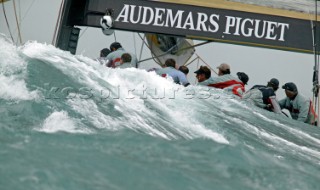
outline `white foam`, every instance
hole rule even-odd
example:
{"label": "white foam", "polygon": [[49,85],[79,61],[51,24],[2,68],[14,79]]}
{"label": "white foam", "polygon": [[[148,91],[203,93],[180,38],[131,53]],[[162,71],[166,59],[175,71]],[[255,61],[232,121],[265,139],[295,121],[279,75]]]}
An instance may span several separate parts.
{"label": "white foam", "polygon": [[[269,123],[271,123],[276,126],[283,128],[288,132],[296,136],[296,138],[299,138],[305,140],[311,141],[319,146],[320,146],[320,140],[314,137],[313,137],[305,132],[298,130],[289,126],[285,125],[281,123],[277,120],[274,120],[269,118],[265,116],[260,113],[256,112],[253,112],[254,114],[258,116],[264,120]],[[294,121],[298,123],[301,121]]]}
{"label": "white foam", "polygon": [[1,88],[0,94],[0,98],[7,100],[29,100],[39,98],[38,91],[33,91],[29,92],[29,90],[27,88],[24,80],[20,80],[13,76],[5,77],[7,76],[0,75],[0,90]]}
{"label": "white foam", "polygon": [[[73,99],[68,101],[70,105],[75,110],[83,116],[85,117],[98,128],[104,128],[114,130],[120,129],[120,126],[124,126],[135,131],[143,132],[152,136],[155,136],[167,139],[175,139],[181,137],[188,139],[199,138],[207,138],[220,143],[228,144],[229,142],[220,134],[212,130],[205,127],[199,122],[192,120],[192,115],[191,117],[180,107],[186,104],[183,95],[177,94],[176,99],[170,99],[173,94],[166,94],[163,99],[152,98],[155,96],[149,91],[146,92],[148,101],[152,106],[164,111],[170,115],[174,116],[167,119],[171,120],[172,126],[169,122],[165,127],[158,126],[159,118],[156,112],[145,106],[145,100],[140,98],[142,97],[141,89],[145,88],[152,89],[161,89],[180,88],[182,87],[171,82],[172,80],[160,77],[151,72],[151,73],[142,70],[132,69],[111,69],[101,67],[100,69],[105,72],[97,73],[93,71],[90,73],[97,78],[101,77],[111,85],[108,90],[115,91],[111,89],[119,87],[119,99],[112,100],[115,109],[121,113],[121,117],[115,118],[107,116],[100,112],[96,101]],[[91,78],[84,78],[83,82],[91,88],[95,90],[106,88]],[[192,104],[191,107],[197,104],[195,100],[191,100]],[[155,125],[150,125],[150,120],[154,120]],[[129,94],[127,93],[132,89],[137,89]],[[82,68],[80,63],[76,68]],[[82,73],[81,69],[78,71]]]}
{"label": "white foam", "polygon": [[[312,156],[315,158],[319,158],[320,156],[320,152],[311,148],[297,144],[274,134],[266,132],[266,131],[246,122],[236,118],[231,119],[238,123],[243,127],[247,128],[246,131],[253,134],[257,135],[260,139],[266,140],[265,144],[269,144],[266,142],[271,142],[271,143],[276,146],[270,146],[268,147],[274,148],[278,151],[280,151],[287,152],[288,150],[292,151],[297,150],[304,153]],[[301,154],[301,156],[306,156],[303,154]]]}
{"label": "white foam", "polygon": [[7,100],[28,100],[35,99],[39,97],[38,91],[29,91],[27,87],[25,81],[26,75],[26,68],[27,64],[19,55],[19,53],[17,49],[14,45],[10,43],[2,36],[0,39],[0,82],[0,98]]}
{"label": "white foam", "polygon": [[54,112],[48,117],[45,120],[42,127],[39,129],[36,130],[47,133],[55,133],[61,131],[71,133],[85,133],[87,134],[92,132],[88,129],[83,127],[81,127],[81,123],[75,119],[73,119],[69,117],[67,112],[63,111],[59,111],[61,112]]}
{"label": "white foam", "polygon": [[117,119],[110,116],[106,115],[99,111],[98,107],[97,106],[93,100],[85,100],[76,98],[74,99],[70,99],[67,101],[71,108],[75,111],[79,113],[95,126],[97,128],[102,128],[112,130],[118,130],[122,128],[120,126],[119,128],[119,123]]}
{"label": "white foam", "polygon": [[[215,141],[219,143],[229,144],[229,141],[218,131],[219,127],[214,121],[206,122],[211,126],[206,126],[203,120],[203,113],[209,113],[213,110],[223,115],[225,111],[235,113],[246,106],[233,99],[200,99],[196,97],[193,99],[186,99],[182,90],[177,92],[175,98],[171,99],[172,93],[167,94],[162,98],[153,98],[154,94],[150,91],[146,92],[147,96],[147,100],[141,98],[141,89],[146,88],[151,89],[166,90],[166,94],[171,89],[181,88],[181,86],[173,83],[171,79],[166,79],[158,76],[153,72],[148,72],[132,68],[126,69],[111,69],[102,66],[94,60],[81,56],[73,56],[69,53],[57,49],[52,46],[35,43],[29,43],[24,47],[22,52],[28,56],[34,58],[39,59],[48,63],[55,67],[84,86],[98,92],[102,90],[110,90],[114,93],[117,93],[117,87],[120,86],[119,99],[112,99],[110,102],[115,110],[120,113],[119,117],[113,117],[106,115],[99,109],[108,109],[91,100],[71,99],[68,102],[69,106],[94,126],[98,128],[104,128],[110,130],[117,130],[124,127],[158,137],[169,139],[176,139],[181,137],[186,139],[203,138],[207,138]],[[224,97],[228,96],[221,90],[212,90],[212,94]],[[191,89],[198,93],[204,88],[191,85],[188,89]],[[132,89],[137,89],[129,95],[128,92]],[[262,132],[259,129],[255,128],[256,133]],[[246,111],[250,112],[251,108],[246,107]],[[160,121],[163,117],[166,121]],[[227,116],[221,115],[222,119]],[[226,119],[227,124],[230,118]]]}
{"label": "white foam", "polygon": [[9,76],[15,74],[20,74],[26,70],[26,62],[19,56],[18,49],[11,43],[6,40],[5,39],[4,37],[0,35],[0,74],[3,75]]}

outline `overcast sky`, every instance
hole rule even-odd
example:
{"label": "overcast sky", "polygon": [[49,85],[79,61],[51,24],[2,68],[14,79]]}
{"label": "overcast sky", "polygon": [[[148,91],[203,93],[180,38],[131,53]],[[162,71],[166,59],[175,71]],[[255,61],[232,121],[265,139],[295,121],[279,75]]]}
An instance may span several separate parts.
{"label": "overcast sky", "polygon": [[[314,55],[259,48],[248,47],[244,46],[218,43],[213,43],[196,48],[196,53],[214,68],[223,63],[228,63],[231,67],[231,71],[234,75],[239,71],[247,73],[250,79],[248,83],[248,88],[256,84],[266,84],[269,79],[274,77],[279,79],[281,85],[287,82],[292,82],[296,83],[300,92],[308,97],[312,98],[312,80],[314,61]],[[18,15],[21,19],[21,30],[23,43],[29,40],[35,40],[41,43],[46,43],[51,44],[60,4],[62,0],[16,0]],[[78,45],[77,54],[82,54],[95,59],[99,54],[100,49],[107,47],[115,40],[113,36],[105,36],[100,29],[83,27],[81,31],[81,37]],[[137,54],[138,59],[140,55],[141,41],[136,33],[116,31],[116,37],[126,50]],[[13,8],[13,1],[4,3],[10,27],[16,42],[17,40],[17,30]],[[1,4],[0,11],[0,32],[10,37]],[[189,75],[189,79],[194,85],[195,77],[193,73],[197,66],[197,61],[188,67],[192,71]],[[142,63],[142,68],[151,68],[156,65],[151,61]],[[145,48],[142,55],[142,59],[151,57],[149,51]],[[286,96],[281,88],[277,93],[279,99]],[[200,41],[195,42],[200,44]]]}

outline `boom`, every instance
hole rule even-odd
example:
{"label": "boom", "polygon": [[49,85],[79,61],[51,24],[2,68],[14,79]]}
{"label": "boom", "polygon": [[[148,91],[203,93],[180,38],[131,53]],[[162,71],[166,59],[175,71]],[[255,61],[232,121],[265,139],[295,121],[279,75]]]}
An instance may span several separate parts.
{"label": "boom", "polygon": [[[56,46],[62,49],[74,52],[77,45],[76,41],[70,41],[73,34],[77,35],[78,31],[74,29],[74,26],[81,26],[100,27],[100,19],[105,14],[107,9],[112,10],[112,16],[115,21],[113,29],[147,33],[155,33],[201,40],[209,40],[219,42],[261,47],[308,53],[314,53],[313,48],[312,28],[314,23],[318,29],[320,25],[318,21],[313,21],[313,23],[305,18],[305,14],[301,13],[289,14],[291,11],[284,11],[278,14],[263,12],[249,12],[244,8],[235,9],[234,6],[226,7],[223,6],[224,0],[211,1],[199,0],[202,6],[195,6],[193,0],[177,0],[180,4],[172,3],[172,0],[164,0],[167,2],[132,0],[65,0],[62,17],[59,28],[56,42]],[[320,36],[320,30],[317,30],[316,36]],[[318,37],[316,44],[320,44]]]}

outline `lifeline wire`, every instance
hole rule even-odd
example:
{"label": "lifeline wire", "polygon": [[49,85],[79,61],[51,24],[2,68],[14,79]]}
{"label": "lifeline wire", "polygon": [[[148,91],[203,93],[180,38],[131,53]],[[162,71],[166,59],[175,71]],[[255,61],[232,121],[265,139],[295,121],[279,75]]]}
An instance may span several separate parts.
{"label": "lifeline wire", "polygon": [[64,2],[64,1],[65,0],[61,1],[60,8],[59,7],[59,12],[55,28],[52,41],[52,45],[55,45],[55,43],[57,36],[57,32],[58,26],[60,22],[59,22],[61,19],[62,9]]}
{"label": "lifeline wire", "polygon": [[20,28],[18,20],[17,12],[16,7],[15,0],[13,0],[13,2],[15,17],[17,26],[19,39],[20,40],[20,44],[22,44],[22,40]]}
{"label": "lifeline wire", "polygon": [[4,3],[2,3],[3,12],[5,17],[6,23],[11,37],[13,44],[14,42],[14,41],[11,31],[8,21],[5,10]]}

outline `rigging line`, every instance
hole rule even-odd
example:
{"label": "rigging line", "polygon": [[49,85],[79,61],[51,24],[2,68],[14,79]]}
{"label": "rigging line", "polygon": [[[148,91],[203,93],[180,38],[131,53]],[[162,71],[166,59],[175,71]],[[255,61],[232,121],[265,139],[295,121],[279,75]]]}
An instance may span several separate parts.
{"label": "rigging line", "polygon": [[184,65],[187,66],[194,62],[196,60],[198,60],[197,68],[199,68],[199,67],[198,64],[199,66],[199,61],[201,61],[206,65],[208,66],[210,70],[211,70],[216,74],[218,75],[216,71],[215,70],[211,68],[211,66],[204,61],[197,53],[196,55],[197,57],[192,60],[192,61],[187,64]]}
{"label": "rigging line", "polygon": [[313,101],[315,109],[316,112],[318,109],[318,116],[317,121],[319,117],[319,97],[318,99],[319,91],[319,66],[318,51],[317,47],[318,47],[317,29],[317,0],[315,0],[315,20],[316,21],[312,22],[312,34],[313,42],[314,58],[315,66],[314,64],[313,82]]}
{"label": "rigging line", "polygon": [[133,35],[134,47],[135,51],[135,55],[137,55],[136,44],[135,33],[132,33]]}
{"label": "rigging line", "polygon": [[218,75],[218,73],[207,63],[196,53],[195,53],[203,63],[205,63],[210,69],[211,70],[216,74]]}
{"label": "rigging line", "polygon": [[146,35],[144,35],[143,39],[139,33],[140,40],[141,39],[145,45],[149,48],[150,51],[151,49],[147,43],[146,44],[145,39]]}
{"label": "rigging line", "polygon": [[19,13],[18,11],[19,15],[18,16],[19,20],[18,18],[19,22],[19,27],[21,27],[21,19],[22,21],[21,16],[21,0],[18,0]]}
{"label": "rigging line", "polygon": [[19,14],[19,22],[20,20],[19,24],[21,25],[21,0],[18,0]]}
{"label": "rigging line", "polygon": [[162,67],[164,66],[164,62],[163,64],[159,59],[158,60],[155,54],[153,53],[151,53],[152,58],[154,62],[158,64],[161,68]]}
{"label": "rigging line", "polygon": [[[209,43],[213,42],[211,41],[205,41],[205,42],[197,44],[193,46],[191,46],[184,48],[181,49],[176,52],[177,53],[191,48],[203,45]],[[164,56],[170,53],[170,51],[168,51],[160,55],[155,57],[156,58]],[[147,61],[153,58],[148,58],[140,61],[139,60],[139,64],[141,62]]]}
{"label": "rigging line", "polygon": [[[151,58],[149,58],[149,60],[152,59],[156,62],[154,63],[156,63],[160,66],[162,67],[162,63],[161,63],[156,59],[157,57],[156,58],[152,51],[150,46],[145,42],[146,35],[145,34],[143,39],[139,34],[140,39],[144,42],[142,43],[145,44],[151,52]],[[139,60],[141,60],[140,58]],[[141,53],[142,55],[142,52]]]}
{"label": "rigging line", "polygon": [[315,60],[314,61],[315,63],[314,68],[313,79],[312,83],[313,81],[313,85],[315,85],[316,80],[317,82],[318,76],[317,77],[318,68],[316,56],[316,42],[315,29],[315,25],[313,21],[311,21],[312,36],[313,46],[313,52],[315,56]]}
{"label": "rigging line", "polygon": [[[181,51],[193,48],[199,45],[200,44],[197,44],[193,46],[189,43],[187,42],[190,46],[189,47],[183,48],[176,52],[177,53]],[[175,48],[175,47],[179,45],[180,44],[177,44],[171,48],[166,52],[165,53],[169,54],[167,53],[171,52],[171,50]],[[189,57],[188,61],[190,59]],[[160,57],[159,55],[158,57]]]}
{"label": "rigging line", "polygon": [[197,59],[197,68],[199,68],[200,59]]}
{"label": "rigging line", "polygon": [[[320,44],[319,37],[318,35],[317,37],[317,32],[319,31],[316,31],[320,29],[318,28],[317,27],[318,18],[317,9],[317,1],[319,0],[315,0],[315,24],[314,28],[315,32],[314,30],[315,40],[315,61],[317,64],[317,70],[319,75],[319,53],[318,55],[319,48],[318,50],[319,46],[319,42]],[[319,28],[319,25],[318,26]],[[319,84],[319,81],[318,82]]]}
{"label": "rigging line", "polygon": [[158,60],[156,56],[152,51],[153,44],[150,44],[149,49],[151,53],[152,58],[156,64],[157,63],[160,67],[163,67],[164,63],[162,63],[159,59]]}
{"label": "rigging line", "polygon": [[315,0],[315,19],[317,22],[317,14],[318,16],[317,9],[317,1],[319,0]]}
{"label": "rigging line", "polygon": [[143,43],[142,42],[140,51],[139,60],[141,60],[143,50],[145,43],[144,42],[145,38],[145,34],[143,38],[141,37],[139,33],[138,34],[138,35],[141,39]]}
{"label": "rigging line", "polygon": [[143,39],[141,36],[142,35],[139,35],[140,39],[144,42],[142,43],[145,44],[151,52],[151,58],[150,58],[147,60],[153,59],[155,62],[156,63],[160,66],[162,67],[163,66],[162,63],[161,63],[156,59],[157,57],[156,58],[152,51],[150,46],[145,42],[146,35],[145,34]]}
{"label": "rigging line", "polygon": [[196,57],[188,63],[186,64],[183,65],[186,66],[187,66],[191,64],[196,60],[198,60],[198,57]]}
{"label": "rigging line", "polygon": [[[146,35],[144,35],[143,39],[139,33],[139,36],[143,43],[141,49],[140,55],[140,59],[138,60],[141,60],[142,50],[144,49],[142,49],[144,46],[145,44],[150,51],[151,51],[151,49],[151,48],[145,41]],[[155,59],[157,58],[153,55],[152,51],[151,53],[151,57],[152,55],[151,60],[152,58],[155,62],[156,63],[160,66],[162,66],[161,63],[160,64],[158,60]]]}
{"label": "rigging line", "polygon": [[141,49],[140,55],[140,59],[138,60],[141,60],[142,55],[142,51],[145,44],[146,46],[151,52],[151,57],[154,61],[156,63],[160,66],[162,67],[162,65],[156,58],[151,50],[151,48],[145,40],[146,36],[145,33],[143,39],[139,33],[139,36],[143,43]]}
{"label": "rigging line", "polygon": [[150,55],[152,56],[152,58],[156,64],[157,63],[160,67],[163,67],[164,63],[163,65],[161,62],[158,62],[160,61],[156,59],[157,57],[156,58],[154,54]]}
{"label": "rigging line", "polygon": [[16,8],[16,5],[15,0],[13,0],[13,2],[15,17],[17,26],[19,39],[20,40],[20,44],[22,44],[22,40],[20,28],[19,24],[18,19]]}
{"label": "rigging line", "polygon": [[33,0],[31,4],[28,8],[21,21],[22,22],[26,17],[28,13],[33,5],[35,1],[36,0]]}
{"label": "rigging line", "polygon": [[81,34],[78,39],[80,39],[82,37],[89,27],[86,27],[83,31],[82,33],[81,31]]}
{"label": "rigging line", "polygon": [[[18,21],[19,24],[20,29],[21,27],[21,19],[22,21],[21,16],[21,2],[22,1],[18,0],[18,6],[17,6],[19,9],[18,19],[19,23]],[[19,39],[19,35],[17,35],[16,40],[17,42]],[[16,27],[14,31],[14,33],[17,29],[18,31],[18,27]]]}
{"label": "rigging line", "polygon": [[[195,68],[199,68],[199,59],[197,59],[197,67]],[[199,83],[198,82],[197,77],[196,80],[194,82],[195,85]]]}
{"label": "rigging line", "polygon": [[[317,75],[315,76],[314,77],[314,83],[317,82],[318,85],[318,76],[319,67],[317,57],[317,30],[316,25],[317,27],[317,0],[315,2],[315,21],[313,23],[313,42],[314,50],[315,68],[317,73],[316,73]],[[317,80],[316,82],[315,79]]]}
{"label": "rigging line", "polygon": [[5,10],[4,3],[0,3],[2,4],[3,11],[5,18],[8,29],[12,40],[12,43],[14,43],[14,41],[11,31],[8,21]]}
{"label": "rigging line", "polygon": [[62,13],[62,9],[64,2],[64,0],[62,0],[60,6],[58,15],[55,27],[54,33],[53,35],[52,42],[51,44],[55,46],[56,45],[57,31],[60,24],[61,17]]}
{"label": "rigging line", "polygon": [[[317,114],[318,117],[316,117],[317,121],[316,119],[316,125],[314,126],[319,126],[319,114],[320,112],[319,111],[319,107],[318,108],[318,116]],[[318,106],[320,104],[320,100],[319,98],[317,104],[318,102]],[[315,102],[315,104],[316,104],[316,103]]]}
{"label": "rigging line", "polygon": [[114,34],[114,42],[117,42],[116,36],[115,32],[116,34],[115,30],[113,34]]}

